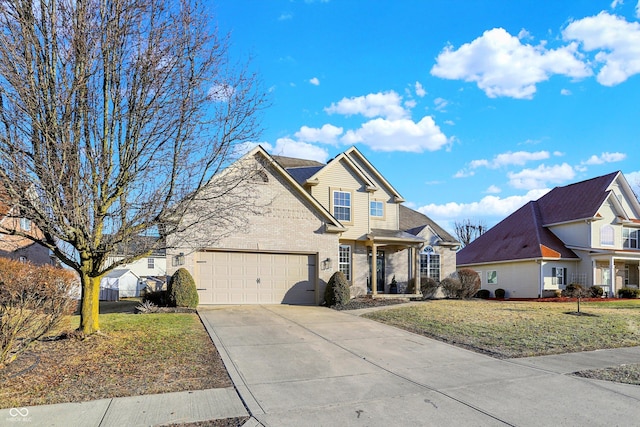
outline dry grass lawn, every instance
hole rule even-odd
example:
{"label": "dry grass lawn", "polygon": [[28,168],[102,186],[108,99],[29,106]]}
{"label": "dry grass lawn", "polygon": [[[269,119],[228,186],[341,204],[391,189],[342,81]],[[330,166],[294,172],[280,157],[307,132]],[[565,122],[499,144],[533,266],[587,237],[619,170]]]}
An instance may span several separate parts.
{"label": "dry grass lawn", "polygon": [[[217,352],[196,313],[132,314],[137,301],[105,304],[101,309],[100,322],[102,332],[82,340],[76,338],[54,339],[37,343],[30,351],[0,371],[0,408],[5,408],[68,402],[77,402],[105,398],[212,388],[227,387],[232,385],[225,368]],[[58,332],[73,331],[79,324],[79,316],[68,316]]]}
{"label": "dry grass lawn", "polygon": [[447,342],[500,358],[513,358],[640,345],[640,300],[621,300],[602,302],[582,302],[581,308],[582,315],[576,315],[577,303],[523,302],[473,300],[466,301],[453,300],[436,300],[417,305],[396,308],[369,313],[366,317]]}

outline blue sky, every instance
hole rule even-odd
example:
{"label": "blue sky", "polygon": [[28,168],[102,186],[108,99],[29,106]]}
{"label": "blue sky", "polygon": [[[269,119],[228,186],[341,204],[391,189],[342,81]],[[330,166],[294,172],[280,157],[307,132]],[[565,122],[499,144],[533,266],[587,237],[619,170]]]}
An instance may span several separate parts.
{"label": "blue sky", "polygon": [[492,226],[528,201],[539,198],[551,188],[621,170],[636,189],[640,186],[640,156],[637,143],[640,132],[640,5],[637,1],[457,0],[371,0],[218,0],[213,11],[221,31],[231,33],[231,56],[239,60],[252,56],[250,68],[259,74],[272,104],[264,113],[262,138],[257,142],[273,154],[326,161],[354,144],[402,194],[408,206],[423,212],[451,231],[455,220],[471,219]]}

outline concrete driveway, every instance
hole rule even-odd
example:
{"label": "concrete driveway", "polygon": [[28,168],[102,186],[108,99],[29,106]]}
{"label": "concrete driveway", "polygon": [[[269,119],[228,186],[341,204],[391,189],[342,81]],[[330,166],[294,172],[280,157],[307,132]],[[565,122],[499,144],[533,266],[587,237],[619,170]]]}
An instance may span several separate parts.
{"label": "concrete driveway", "polygon": [[320,307],[269,305],[265,306],[231,306],[199,309],[200,315],[226,364],[239,393],[255,420],[266,426],[413,426],[418,425],[451,426],[472,425],[559,426],[640,425],[640,387],[579,378],[566,374],[580,369],[640,361],[640,348],[507,360],[498,360],[413,334],[350,314]]}

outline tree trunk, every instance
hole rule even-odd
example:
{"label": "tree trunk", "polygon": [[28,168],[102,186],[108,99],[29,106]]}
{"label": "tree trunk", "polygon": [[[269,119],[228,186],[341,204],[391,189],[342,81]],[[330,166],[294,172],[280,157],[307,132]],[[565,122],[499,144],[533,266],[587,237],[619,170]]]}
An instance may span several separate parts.
{"label": "tree trunk", "polygon": [[100,282],[101,277],[92,277],[86,272],[82,270],[81,274],[82,300],[80,322],[80,326],[79,328],[84,334],[89,335],[99,331],[99,304]]}

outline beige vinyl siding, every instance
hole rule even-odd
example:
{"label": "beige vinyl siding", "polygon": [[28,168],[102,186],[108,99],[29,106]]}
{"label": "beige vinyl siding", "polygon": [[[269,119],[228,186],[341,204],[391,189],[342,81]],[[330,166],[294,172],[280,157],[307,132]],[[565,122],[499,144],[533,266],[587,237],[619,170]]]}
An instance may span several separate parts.
{"label": "beige vinyl siding", "polygon": [[591,237],[592,233],[591,225],[584,221],[576,222],[552,226],[548,228],[568,246],[576,246],[585,247],[591,245],[593,237]]}
{"label": "beige vinyl siding", "polygon": [[[493,296],[496,289],[501,288],[505,290],[507,298],[537,298],[539,294],[539,289],[540,265],[534,261],[523,261],[523,262],[483,264],[476,267],[468,266],[477,271],[482,271],[481,282],[481,287],[490,291]],[[497,285],[487,285],[487,271],[497,271]]]}
{"label": "beige vinyl siding", "polygon": [[382,218],[372,217],[369,215],[370,228],[385,229],[398,229],[399,222],[398,219],[399,211],[398,204],[393,203],[392,195],[378,186],[378,190],[369,194],[369,201],[375,200],[384,202],[384,217]]}

